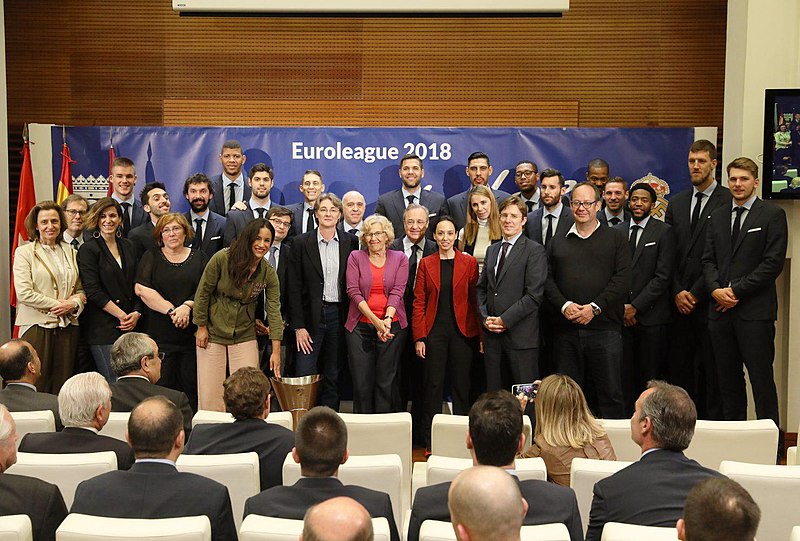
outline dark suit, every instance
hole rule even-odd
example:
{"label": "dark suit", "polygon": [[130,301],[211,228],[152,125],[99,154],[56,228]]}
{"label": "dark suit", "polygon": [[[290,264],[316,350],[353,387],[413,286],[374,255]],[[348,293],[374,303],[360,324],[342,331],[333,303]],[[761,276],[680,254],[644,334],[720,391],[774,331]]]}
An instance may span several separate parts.
{"label": "dark suit", "polygon": [[[610,225],[607,217],[605,211],[605,204],[602,209],[597,213],[597,219],[604,225]],[[626,207],[623,207],[623,215],[620,222],[613,225],[620,225],[618,224],[630,221],[632,217],[630,210]]]}
{"label": "dark suit", "polygon": [[351,251],[358,249],[358,238],[348,233],[337,232],[339,255],[339,264],[337,282],[339,297],[338,304],[323,303],[324,277],[316,230],[297,236],[292,242],[290,271],[288,282],[288,297],[298,301],[290,303],[289,310],[290,325],[294,329],[307,329],[313,341],[313,350],[310,355],[298,350],[295,355],[296,375],[300,376],[321,373],[324,377],[318,403],[339,410],[339,390],[338,381],[341,362],[341,351],[344,345],[344,324],[348,301],[345,279],[348,258]]}
{"label": "dark suit", "polygon": [[[663,379],[667,368],[668,326],[671,316],[670,287],[675,259],[674,240],[670,226],[650,216],[643,230],[638,231],[636,248],[632,255],[631,289],[626,301],[636,309],[636,325],[623,327],[623,392],[627,413],[632,413],[635,408],[635,401],[651,379]],[[624,234],[629,235],[630,221],[616,225]]]}
{"label": "dark suit", "polygon": [[139,261],[144,253],[156,246],[153,236],[154,226],[151,219],[148,219],[142,224],[134,228],[128,233],[127,238],[130,240],[134,247],[137,262]]}
{"label": "dark suit", "polygon": [[[547,276],[547,255],[542,246],[522,235],[508,249],[503,266],[498,276],[495,271],[503,244],[499,242],[488,246],[484,266],[477,285],[477,296],[481,324],[490,316],[500,316],[507,330],[499,334],[488,330],[483,333],[487,391],[494,391],[509,386],[503,384],[530,382],[538,378],[539,318],[539,308],[542,302],[545,280]],[[511,371],[513,382],[503,382],[502,377],[504,359]]]}
{"label": "dark suit", "polygon": [[[150,220],[149,215],[144,210],[142,203],[138,199],[133,199],[128,202],[133,206],[129,209],[130,219],[130,227],[127,231],[124,227],[121,227],[122,236],[127,237],[129,236],[131,231]],[[124,215],[124,208],[122,208],[123,213]]]}
{"label": "dark suit", "polygon": [[[394,227],[395,239],[402,239],[405,233],[403,218],[407,202],[402,193],[402,189],[397,189],[390,192],[380,195],[376,204],[375,213],[387,217]],[[429,223],[426,236],[431,237],[438,222],[438,217],[446,211],[446,201],[442,194],[428,190],[420,190],[416,195],[415,203],[419,204],[428,209]]]}
{"label": "dark suit", "polygon": [[[453,219],[457,232],[466,225],[466,223],[469,189],[447,199],[446,204],[447,212]],[[510,196],[506,191],[491,189],[498,205]]]}
{"label": "dark suit", "polygon": [[604,525],[608,522],[617,522],[638,525],[674,528],[677,519],[682,517],[684,504],[689,491],[698,483],[708,478],[722,476],[718,472],[704,467],[695,461],[687,458],[682,452],[663,450],[653,450],[638,461],[595,484],[586,541],[600,541]]}
{"label": "dark suit", "polygon": [[[692,212],[691,204],[694,197],[692,188],[683,191],[670,198],[664,221],[671,225],[676,247],[676,263],[671,286],[672,321],[670,335],[681,339],[671,341],[670,356],[669,381],[687,390],[697,404],[698,418],[711,419],[722,419],[722,407],[715,361],[708,332],[707,307],[709,296],[703,276],[701,259],[704,251],[707,224],[713,211],[721,206],[731,206],[730,190],[718,184],[703,206],[699,222],[693,232],[690,224]],[[674,297],[683,290],[689,291],[697,300],[694,310],[686,316],[680,313],[674,305]]]}
{"label": "dark suit", "polygon": [[332,498],[342,496],[350,497],[363,505],[372,518],[383,517],[388,520],[392,541],[400,541],[389,496],[385,493],[353,485],[344,485],[337,478],[327,477],[322,478],[312,477],[303,477],[292,486],[278,486],[265,491],[248,499],[245,504],[244,517],[253,514],[281,518],[302,520],[307,510],[314,505]]}
{"label": "dark suit", "polygon": [[[287,236],[287,239],[303,234],[303,225],[307,219],[307,213],[304,212],[305,201],[287,206],[288,209],[292,211],[293,215],[293,219],[292,226]],[[315,217],[315,225],[316,223],[316,215]]]}
{"label": "dark suit", "polygon": [[772,418],[779,427],[777,394],[772,367],[774,359],[774,322],[777,317],[777,299],[775,283],[783,268],[787,250],[788,228],[785,213],[781,208],[756,198],[743,220],[736,244],[731,247],[731,207],[722,206],[712,213],[708,227],[705,250],[702,258],[705,279],[709,293],[719,288],[731,287],[739,303],[725,312],[716,311],[716,302],[712,299],[709,305],[709,330],[715,355],[722,399],[724,420],[746,420],[746,395],[741,365],[746,365],[752,386],[757,418]]}
{"label": "dark suit", "polygon": [[[206,222],[200,249],[209,259],[224,247],[224,234],[226,222],[226,218],[210,210],[206,216]],[[193,231],[197,225],[192,222],[191,213],[187,211],[184,215]],[[187,241],[187,245],[192,244]]]}
{"label": "dark suit", "polygon": [[187,439],[192,429],[192,422],[193,412],[187,396],[184,392],[179,391],[151,383],[145,377],[133,376],[126,376],[119,379],[114,383],[110,385],[112,392],[112,411],[119,412],[131,412],[143,399],[157,395],[164,396],[175,404],[180,410],[183,417],[184,429]]}
{"label": "dark suit", "polygon": [[95,433],[87,429],[75,427],[65,427],[61,432],[51,433],[30,433],[25,435],[18,446],[20,452],[36,453],[67,454],[112,451],[117,455],[118,470],[128,470],[134,462],[134,452],[127,443],[117,439]]}
{"label": "dark suit", "polygon": [[8,383],[5,389],[0,390],[0,403],[6,406],[10,412],[24,412],[48,410],[52,411],[54,415],[56,431],[60,431],[63,427],[59,414],[57,396],[49,393],[39,392],[35,389],[23,384],[15,383]]}
{"label": "dark suit", "polygon": [[[522,525],[536,525],[552,523],[563,523],[569,531],[571,541],[582,541],[583,531],[575,493],[569,488],[538,480],[529,480],[521,481],[515,477],[523,497],[529,503],[527,512]],[[417,541],[419,537],[419,529],[425,520],[451,521],[448,506],[448,493],[451,483],[447,482],[420,488],[415,495],[410,518],[407,541]]]}
{"label": "dark suit", "polygon": [[[247,224],[256,217],[249,203],[249,199],[245,201],[246,210],[231,209],[226,216],[226,221],[224,231],[224,238],[223,242],[226,247],[231,245],[233,241],[237,238]],[[270,207],[264,211],[264,218],[266,218],[267,211],[275,205],[270,200]]]}
{"label": "dark suit", "polygon": [[[225,205],[225,195],[229,190],[228,184],[231,182],[226,177],[223,181],[223,175],[222,174],[211,177],[211,182],[213,190],[213,197],[209,204],[209,209],[221,216],[226,217],[229,208]],[[243,196],[242,201],[249,201],[251,194],[251,190],[248,181],[247,174],[243,172]]]}
{"label": "dark suit", "polygon": [[[544,213],[544,207],[539,208],[528,214],[525,229],[526,236],[539,244],[543,244],[543,234],[547,231],[542,229],[542,221]],[[553,238],[565,236],[574,223],[574,217],[568,204],[563,203],[559,214],[556,227],[553,233]]]}
{"label": "dark suit", "polygon": [[295,441],[294,433],[290,430],[278,425],[268,423],[260,419],[243,419],[231,423],[201,424],[196,427],[186,445],[184,454],[193,455],[205,455],[255,452],[259,454],[260,470],[260,486],[262,491],[282,484],[282,467],[287,454],[291,452]]}
{"label": "dark suit", "polygon": [[67,516],[67,509],[60,491],[57,486],[32,477],[3,473],[0,476],[0,516],[23,514],[28,515],[31,520],[33,539],[37,541],[54,541],[56,529]]}
{"label": "dark suit", "polygon": [[71,512],[116,518],[172,518],[188,516],[205,515],[211,520],[212,541],[228,541],[237,539],[236,527],[233,519],[229,494],[225,486],[213,480],[187,472],[180,472],[171,464],[148,462],[138,462],[127,472],[109,472],[80,483],[77,488]]}

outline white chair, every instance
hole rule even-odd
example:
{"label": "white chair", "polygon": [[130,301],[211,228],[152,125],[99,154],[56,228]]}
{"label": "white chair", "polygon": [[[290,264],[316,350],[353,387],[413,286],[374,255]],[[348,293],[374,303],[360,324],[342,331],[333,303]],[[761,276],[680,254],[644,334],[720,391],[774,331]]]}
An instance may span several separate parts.
{"label": "white chair", "polygon": [[792,446],[787,449],[787,454],[786,465],[798,465],[797,456],[797,446]]}
{"label": "white chair", "polygon": [[30,518],[26,515],[9,515],[0,517],[0,541],[32,541],[32,524]]}
{"label": "white chair", "polygon": [[796,526],[794,527],[793,527],[789,541],[800,541],[800,526]]}
{"label": "white chair", "polygon": [[655,527],[609,522],[604,525],[601,541],[677,541],[677,531],[675,527]]}
{"label": "white chair", "polygon": [[[205,410],[200,410],[192,417],[192,428],[199,424],[234,423],[234,417],[230,413]],[[291,412],[270,412],[265,422],[279,425],[292,430],[293,424]]]}
{"label": "white chair", "polygon": [[762,516],[756,538],[764,540],[780,540],[787,539],[798,521],[796,513],[800,506],[800,466],[785,466],[750,464],[723,460],[719,471],[740,484],[749,492],[761,510]]}
{"label": "white chair", "polygon": [[725,460],[758,464],[774,465],[776,460],[779,432],[778,428],[771,419],[742,421],[720,421],[698,420],[696,424],[694,435],[689,446],[685,452],[686,456],[696,460],[704,466],[714,469],[718,469],[721,462]]}
{"label": "white chair", "polygon": [[100,432],[101,435],[110,437],[126,442],[128,441],[126,437],[128,421],[130,416],[130,412],[110,412],[108,421]]}
{"label": "white chair", "polygon": [[64,454],[17,453],[17,462],[6,471],[10,473],[34,477],[58,486],[68,509],[72,506],[77,485],[83,481],[107,472],[116,470],[118,468],[116,454],[110,450],[104,452]]}
{"label": "white chair", "polygon": [[589,517],[593,496],[593,489],[596,482],[617,472],[633,462],[623,461],[609,461],[578,458],[574,458],[571,464],[570,486],[575,492],[585,535],[588,525]]}
{"label": "white chair", "polygon": [[[565,525],[561,523],[538,525],[522,526],[520,532],[521,541],[570,541],[569,531]],[[456,537],[451,523],[442,521],[425,520],[420,528],[419,537],[420,541],[456,541]]]}
{"label": "white chair", "polygon": [[[394,515],[395,523],[400,526],[405,510],[410,507],[403,505],[402,465],[397,455],[350,456],[346,462],[339,467],[338,479],[345,485],[356,485],[386,493],[390,496]],[[287,454],[282,470],[283,476],[283,484],[286,486],[294,484],[300,477],[300,465],[293,461],[291,454]]]}
{"label": "white chair", "polygon": [[211,527],[210,520],[205,516],[199,516],[159,519],[134,519],[102,517],[70,513],[57,529],[56,534],[56,541],[104,541],[128,539],[146,540],[151,539],[161,541],[211,541]]}
{"label": "white chair", "polygon": [[[239,541],[296,541],[303,530],[303,520],[286,519],[262,516],[252,514],[245,518],[239,530]],[[374,541],[390,541],[390,533],[388,521],[382,517],[372,519],[374,537]]]}
{"label": "white chair", "polygon": [[425,520],[420,527],[419,536],[419,541],[455,541],[456,539],[452,524],[448,522],[432,520]]}
{"label": "white chair", "polygon": [[606,431],[614,449],[616,457],[618,461],[638,461],[641,454],[641,450],[637,444],[631,439],[630,423],[630,419],[597,419]]}
{"label": "white chair", "polygon": [[16,432],[18,437],[17,448],[24,435],[30,433],[51,432],[55,432],[55,418],[52,410],[40,410],[42,411],[19,412],[9,412],[16,423]]}
{"label": "white chair", "polygon": [[260,466],[258,453],[253,452],[244,453],[213,455],[180,455],[176,463],[177,469],[182,472],[191,472],[216,481],[225,485],[228,489],[230,495],[233,515],[237,528],[241,525],[246,500],[260,492]]}
{"label": "white chair", "polygon": [[[461,458],[471,458],[470,452],[466,445],[466,436],[468,429],[468,416],[462,415],[456,415],[436,414],[433,419],[431,429],[431,451],[433,455]],[[527,416],[523,416],[523,433],[525,437],[524,451],[530,446],[532,430],[532,426],[530,420]]]}

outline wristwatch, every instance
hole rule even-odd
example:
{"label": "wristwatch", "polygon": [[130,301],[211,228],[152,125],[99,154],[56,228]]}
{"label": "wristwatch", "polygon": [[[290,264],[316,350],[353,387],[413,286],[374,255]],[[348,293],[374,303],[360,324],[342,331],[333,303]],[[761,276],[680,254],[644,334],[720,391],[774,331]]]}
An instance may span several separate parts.
{"label": "wristwatch", "polygon": [[594,303],[590,303],[590,305],[592,308],[592,310],[593,316],[597,316],[601,314],[601,310],[599,306]]}
{"label": "wristwatch", "polygon": [[175,307],[173,305],[166,313],[166,315],[170,315],[175,311]]}

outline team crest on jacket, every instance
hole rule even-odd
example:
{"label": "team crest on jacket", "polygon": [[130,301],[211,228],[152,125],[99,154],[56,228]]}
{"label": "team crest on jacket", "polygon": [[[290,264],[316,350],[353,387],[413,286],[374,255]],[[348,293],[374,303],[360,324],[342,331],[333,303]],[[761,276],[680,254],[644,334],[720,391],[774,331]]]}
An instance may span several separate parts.
{"label": "team crest on jacket", "polygon": [[648,172],[648,174],[643,177],[636,180],[631,184],[631,188],[637,184],[646,183],[650,185],[655,191],[657,195],[657,200],[654,204],[651,211],[651,216],[663,221],[664,219],[667,207],[667,197],[670,193],[670,188],[668,182]]}

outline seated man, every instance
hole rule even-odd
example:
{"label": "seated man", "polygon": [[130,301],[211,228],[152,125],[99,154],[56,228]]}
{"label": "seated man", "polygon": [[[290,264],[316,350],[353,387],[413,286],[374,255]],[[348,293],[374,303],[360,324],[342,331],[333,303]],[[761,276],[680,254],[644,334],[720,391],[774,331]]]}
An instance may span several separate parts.
{"label": "seated man", "polygon": [[111,409],[111,391],[105,378],[97,372],[88,372],[73,376],[66,381],[59,392],[58,399],[60,416],[65,427],[61,432],[49,433],[30,433],[24,436],[19,447],[19,451],[30,453],[84,453],[112,451],[116,454],[118,470],[128,470],[134,462],[134,452],[127,443],[98,433],[107,423]]}
{"label": "seated man", "polygon": [[161,355],[154,340],[144,333],[128,332],[119,337],[113,344],[111,354],[111,365],[118,378],[116,382],[111,384],[112,396],[112,412],[129,412],[145,398],[157,395],[164,396],[178,406],[183,418],[183,427],[187,437],[191,433],[193,412],[186,393],[155,384],[161,378]]}
{"label": "seated man", "polygon": [[695,405],[684,389],[659,381],[651,381],[636,402],[631,422],[631,438],[640,446],[642,453],[640,460],[595,484],[586,541],[600,541],[605,522],[618,522],[647,526],[672,527],[682,515],[687,495],[694,486],[707,478],[722,475],[686,457],[683,452],[690,444],[694,431],[697,417]]}
{"label": "seated man", "polygon": [[339,496],[351,497],[366,508],[371,517],[384,517],[388,520],[393,541],[400,541],[389,496],[385,493],[353,485],[345,485],[337,479],[338,469],[348,459],[347,440],[347,427],[339,415],[330,408],[322,406],[313,408],[301,418],[295,434],[296,444],[292,451],[293,460],[300,464],[302,477],[292,486],[276,486],[248,499],[245,505],[244,517],[251,514],[293,519],[302,519],[310,507],[326,500]]}
{"label": "seated man", "polygon": [[678,537],[681,541],[754,541],[761,517],[760,509],[751,496],[739,483],[725,477],[707,479],[697,484],[688,494],[683,515],[676,525]]}
{"label": "seated man", "polygon": [[234,423],[201,424],[196,427],[186,445],[185,454],[203,455],[254,452],[258,453],[260,462],[260,477],[261,491],[282,484],[282,466],[287,454],[292,451],[295,441],[294,433],[290,430],[278,425],[265,422],[270,410],[270,384],[263,372],[253,367],[245,367],[238,370],[228,377],[223,384],[223,394],[226,410],[235,417]]}
{"label": "seated man", "polygon": [[363,506],[351,498],[342,496],[329,499],[310,508],[305,514],[303,531],[300,540],[305,541],[372,541],[374,534],[370,515]]}
{"label": "seated man", "polygon": [[[524,524],[531,525],[562,522],[570,532],[571,541],[581,541],[583,537],[582,525],[575,494],[571,489],[539,480],[520,481],[515,475],[515,455],[523,449],[524,441],[522,412],[516,399],[507,391],[496,391],[482,394],[469,411],[469,427],[465,443],[470,450],[474,465],[493,466],[506,470],[517,483],[524,498],[531,503],[524,515]],[[448,498],[449,482],[420,488],[417,492],[412,508],[407,541],[418,541],[420,527],[425,520],[449,521]]]}
{"label": "seated man", "polygon": [[55,395],[43,392],[38,392],[35,385],[41,373],[41,362],[37,352],[27,341],[20,339],[14,339],[0,346],[0,377],[6,384],[6,388],[0,391],[0,404],[4,405],[12,412],[23,412],[49,410],[53,412],[57,432],[63,428],[58,412],[58,400]]}
{"label": "seated man", "polygon": [[26,514],[31,518],[33,538],[37,541],[54,541],[56,529],[67,515],[67,510],[62,496],[57,486],[32,477],[4,473],[8,468],[17,462],[16,446],[17,436],[15,423],[8,410],[4,405],[0,404],[0,516]]}
{"label": "seated man", "polygon": [[206,515],[211,521],[212,541],[231,541],[237,538],[236,526],[233,519],[229,494],[225,485],[195,474],[177,471],[175,462],[185,446],[181,415],[176,406],[162,395],[147,398],[134,408],[129,419],[127,437],[136,455],[136,462],[128,472],[109,472],[79,483],[71,512],[118,518],[170,518],[201,515]]}

